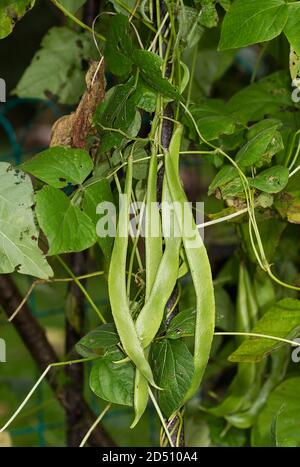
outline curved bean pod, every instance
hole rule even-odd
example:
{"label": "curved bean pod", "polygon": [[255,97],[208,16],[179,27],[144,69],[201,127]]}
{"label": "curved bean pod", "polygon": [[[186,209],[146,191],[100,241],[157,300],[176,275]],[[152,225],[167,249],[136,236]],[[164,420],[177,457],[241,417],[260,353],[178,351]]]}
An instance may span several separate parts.
{"label": "curved bean pod", "polygon": [[[206,250],[194,220],[193,215],[190,209],[185,209],[185,221],[188,225],[192,226],[195,233],[196,247],[191,247],[190,240],[183,227],[183,242],[194,285],[196,296],[196,323],[194,347],[194,373],[190,388],[187,393],[184,400],[185,402],[193,396],[200,386],[203,375],[208,362],[213,338],[215,323],[215,305],[213,284],[210,265]],[[170,192],[173,202],[179,202],[182,209],[187,200],[186,195],[180,182],[179,167],[179,155],[181,140],[183,129],[181,125],[178,125],[174,132],[170,146],[169,154],[165,158],[166,175]],[[182,211],[175,209],[178,222],[181,223]]]}
{"label": "curved bean pod", "polygon": [[165,250],[158,268],[156,276],[148,299],[145,303],[136,321],[136,327],[138,335],[144,348],[148,347],[156,335],[161,325],[163,318],[166,305],[173,291],[177,281],[179,266],[179,254],[181,242],[181,236],[173,236],[173,232],[166,232],[167,226],[164,226],[164,221],[165,209],[168,209],[166,203],[171,200],[166,179],[164,179],[163,192],[162,217],[163,221],[163,230],[165,230]]}
{"label": "curved bean pod", "polygon": [[126,198],[120,209],[117,232],[111,258],[108,279],[108,285],[109,295],[112,313],[115,323],[123,348],[125,352],[142,374],[151,384],[156,387],[151,368],[146,358],[137,334],[135,326],[130,312],[126,288],[126,263],[128,243],[129,211],[132,187],[132,157],[129,157],[127,169],[125,189]]}

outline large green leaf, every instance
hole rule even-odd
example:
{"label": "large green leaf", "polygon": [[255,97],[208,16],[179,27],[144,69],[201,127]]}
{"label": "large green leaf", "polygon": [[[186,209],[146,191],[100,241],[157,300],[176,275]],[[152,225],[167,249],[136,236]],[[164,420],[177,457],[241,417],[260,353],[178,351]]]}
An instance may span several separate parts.
{"label": "large green leaf", "polygon": [[73,205],[67,196],[61,191],[50,186],[46,186],[40,191],[36,193],[36,212],[39,224],[48,239],[49,245],[48,255],[54,255],[71,252],[80,252],[94,245],[97,239],[95,226],[91,219],[78,207]]}
{"label": "large green leaf", "polygon": [[173,340],[165,339],[161,342],[155,343],[152,347],[152,354],[151,356],[153,367],[154,376],[157,383],[163,390],[158,392],[158,401],[161,409],[166,417],[169,417],[176,409],[180,408],[185,395],[189,388],[193,377],[194,367],[193,358],[186,345],[182,340]]}
{"label": "large green leaf", "polygon": [[76,148],[56,147],[52,147],[42,152],[31,159],[25,162],[21,165],[21,169],[27,172],[55,188],[62,188],[70,184],[75,185],[81,184],[91,172],[93,168],[93,163],[91,158],[87,152],[81,149]]}
{"label": "large green leaf", "polygon": [[249,184],[253,187],[258,189],[264,192],[271,193],[277,193],[283,190],[286,185],[287,185],[289,177],[289,171],[287,167],[279,166],[273,166],[261,172],[254,178],[249,180]]}
{"label": "large green leaf", "polygon": [[[87,214],[89,218],[93,221],[95,227],[99,219],[99,215],[97,215],[97,207],[101,202],[106,202],[114,204],[114,200],[108,180],[104,179],[105,180],[101,180],[94,184],[84,188],[82,206],[83,212]],[[113,243],[113,238],[108,236],[106,237],[98,237],[98,242],[106,258],[109,258],[111,251]]]}
{"label": "large green leaf", "polygon": [[[227,113],[232,115],[235,120],[243,124],[245,124],[250,121],[256,121],[260,120],[266,115],[295,106],[291,98],[291,80],[288,73],[280,71],[267,76],[259,81],[244,88],[235,94],[228,102],[226,106]],[[282,111],[280,115],[281,118]]]}
{"label": "large green leaf", "polygon": [[2,0],[0,7],[0,39],[4,38],[9,35],[12,31],[16,22],[22,18],[25,14],[27,12],[34,6],[36,0]]}
{"label": "large green leaf", "polygon": [[108,68],[113,74],[122,76],[123,75],[128,75],[132,68],[132,61],[130,57],[133,45],[132,44],[130,34],[130,25],[127,17],[121,14],[119,14],[110,18],[110,23],[107,38],[105,52],[105,57]]}
{"label": "large green leaf", "polygon": [[94,54],[90,37],[87,33],[80,33],[65,27],[53,27],[43,39],[41,44],[41,48],[35,55],[29,67],[27,68],[19,82],[15,91],[19,97],[28,97],[44,99],[51,94],[58,97],[58,102],[66,104],[75,104],[83,93],[86,87],[85,80],[85,72],[82,68],[82,60],[90,57]]}
{"label": "large green leaf", "polygon": [[93,364],[90,376],[90,386],[93,392],[100,398],[110,402],[122,405],[131,406],[133,405],[134,384],[135,371],[131,363],[119,364],[113,362],[123,359],[124,355],[119,351],[117,350],[110,353]]}
{"label": "large green leaf", "polygon": [[285,26],[288,16],[288,7],[284,0],[235,0],[229,10],[226,14],[223,22],[219,47],[221,50],[227,49],[244,47],[253,44],[270,40],[279,35]]}
{"label": "large green leaf", "polygon": [[300,377],[293,377],[282,382],[271,394],[265,406],[258,417],[252,430],[251,437],[251,442],[252,446],[259,447],[277,446],[278,447],[300,447],[300,430],[299,426],[300,412],[300,395],[299,391]]}
{"label": "large green leaf", "polygon": [[300,5],[298,1],[296,3],[288,5],[288,19],[284,29],[284,32],[293,49],[294,49],[298,56],[300,55],[300,39],[299,35],[300,19]]}
{"label": "large green leaf", "polygon": [[[255,325],[251,332],[255,333],[268,335],[281,338],[292,339],[298,335],[300,330],[300,301],[290,298],[286,298],[278,302],[269,309]],[[249,337],[239,347],[237,350],[230,355],[229,360],[233,362],[256,362],[260,361],[274,351],[286,344],[282,342],[265,338],[255,337]]]}
{"label": "large green leaf", "polygon": [[9,273],[17,271],[23,274],[28,274],[39,278],[46,279],[53,275],[53,273],[38,245],[38,239],[39,233],[35,223],[32,207],[34,203],[34,194],[32,184],[30,178],[18,169],[14,169],[9,163],[1,162],[0,165],[0,259],[0,273]]}

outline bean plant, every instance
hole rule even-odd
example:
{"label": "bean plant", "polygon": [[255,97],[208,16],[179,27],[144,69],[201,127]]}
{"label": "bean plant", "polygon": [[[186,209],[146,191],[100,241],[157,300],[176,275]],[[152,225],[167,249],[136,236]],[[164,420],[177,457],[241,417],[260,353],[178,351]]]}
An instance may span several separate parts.
{"label": "bean plant", "polygon": [[[298,93],[300,66],[300,2],[282,0],[113,0],[100,3],[91,25],[84,19],[85,0],[51,0],[64,19],[63,25],[50,29],[14,91],[20,98],[54,99],[66,113],[53,126],[50,147],[16,166],[0,161],[0,274],[20,273],[34,278],[30,289],[10,318],[13,325],[33,289],[43,282],[70,281],[78,287],[95,316],[75,346],[76,354],[44,367],[44,373],[1,431],[7,431],[43,379],[56,367],[88,363],[89,388],[99,399],[99,414],[80,445],[88,444],[92,429],[104,422],[113,406],[127,406],[132,410],[128,431],[138,425],[149,410],[156,412],[161,429],[156,435],[159,446],[300,446],[298,353],[300,321],[299,283],[300,161],[300,118]],[[178,234],[167,234],[165,201],[175,204],[173,222],[182,227],[181,210],[190,198],[187,166],[200,167],[201,191],[193,201],[204,201],[204,221],[197,224],[196,207],[189,205],[183,224],[193,225],[194,244],[183,227]],[[15,23],[35,7],[35,0],[6,1],[0,7],[0,38],[13,34]],[[92,276],[107,289],[108,307],[101,307],[85,285]],[[83,251],[90,268],[85,275],[77,275],[68,258]],[[143,202],[135,236],[131,230],[139,202]],[[99,235],[99,226],[105,227],[115,226],[115,236]],[[116,216],[97,207],[104,202],[116,207]],[[158,235],[150,235],[152,221],[160,227]],[[220,244],[216,254],[209,245]]]}

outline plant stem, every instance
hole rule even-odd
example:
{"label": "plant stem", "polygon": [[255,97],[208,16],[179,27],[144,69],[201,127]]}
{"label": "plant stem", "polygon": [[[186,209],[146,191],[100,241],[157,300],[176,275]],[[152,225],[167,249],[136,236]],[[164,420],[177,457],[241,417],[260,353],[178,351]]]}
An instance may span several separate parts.
{"label": "plant stem", "polygon": [[106,38],[102,35],[92,30],[88,25],[84,23],[74,15],[67,10],[58,0],[51,0],[51,1],[64,15],[70,19],[76,24],[82,28],[86,30],[95,36],[99,39],[106,42]]}

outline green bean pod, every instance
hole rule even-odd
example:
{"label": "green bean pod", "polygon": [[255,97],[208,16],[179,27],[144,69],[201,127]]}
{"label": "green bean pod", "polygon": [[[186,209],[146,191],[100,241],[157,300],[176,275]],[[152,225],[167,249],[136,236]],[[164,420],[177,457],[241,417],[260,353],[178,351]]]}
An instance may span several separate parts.
{"label": "green bean pod", "polygon": [[[159,208],[157,204],[157,169],[158,167],[156,151],[152,153],[150,161],[148,178],[147,189],[146,205],[145,244],[146,268],[146,287],[145,300],[147,301],[154,283],[162,256],[162,241],[160,223],[160,215]],[[153,225],[159,231],[157,236],[152,234],[153,232]]]}
{"label": "green bean pod", "polygon": [[[157,168],[158,168],[156,151],[154,147],[150,161],[147,187],[146,208],[145,242],[146,258],[146,287],[145,300],[148,299],[155,279],[162,255],[162,242],[161,233],[157,236],[151,236],[153,224],[151,223],[156,223],[156,227],[160,227],[160,215],[158,206],[155,204],[157,199]],[[149,396],[147,381],[138,369],[136,369],[134,391],[134,400],[135,418],[131,426],[131,429],[135,427],[141,418],[147,407]],[[148,349],[144,352],[148,357]]]}
{"label": "green bean pod", "polygon": [[166,305],[173,291],[177,281],[179,268],[179,257],[181,242],[181,237],[176,235],[175,231],[166,232],[164,218],[166,214],[167,203],[171,201],[167,182],[164,177],[162,202],[162,210],[163,228],[165,240],[165,249],[157,271],[155,279],[148,298],[145,303],[136,321],[136,328],[143,347],[146,348],[150,345],[157,333],[161,325],[163,318]]}
{"label": "green bean pod", "polygon": [[111,258],[108,279],[108,286],[111,309],[112,313],[122,346],[125,352],[142,374],[149,382],[152,386],[156,387],[151,368],[146,358],[137,334],[133,319],[130,311],[126,288],[126,264],[128,244],[129,214],[132,186],[132,157],[129,157],[128,162],[126,178],[125,191],[126,198],[120,209],[117,231]]}
{"label": "green bean pod", "polygon": [[[196,322],[194,346],[194,373],[190,387],[185,397],[185,402],[193,396],[197,391],[201,383],[204,372],[208,362],[214,333],[215,321],[215,305],[213,284],[210,265],[207,253],[201,237],[194,220],[191,208],[185,210],[186,214],[185,220],[189,226],[193,226],[197,247],[191,247],[190,240],[183,227],[183,242],[196,294]],[[180,181],[179,168],[179,154],[183,128],[178,125],[174,132],[169,149],[169,153],[165,159],[165,167],[168,184],[172,200],[178,203],[183,207],[187,200],[184,190]],[[175,209],[178,222],[180,224],[182,215],[177,208]]]}

